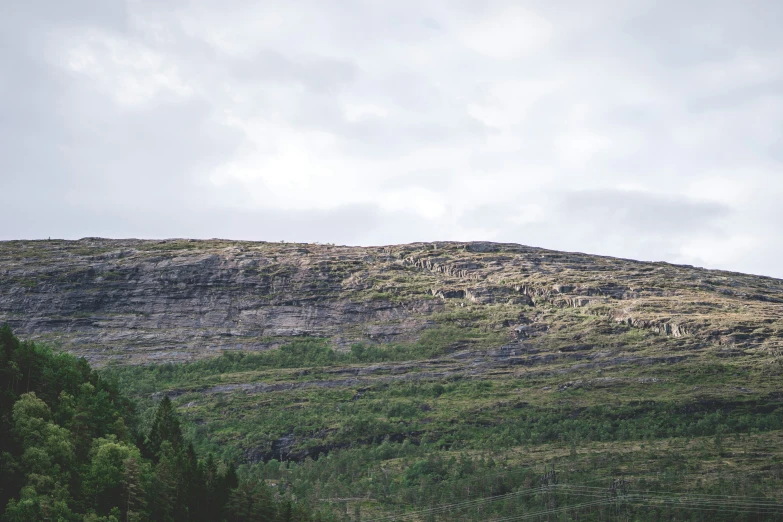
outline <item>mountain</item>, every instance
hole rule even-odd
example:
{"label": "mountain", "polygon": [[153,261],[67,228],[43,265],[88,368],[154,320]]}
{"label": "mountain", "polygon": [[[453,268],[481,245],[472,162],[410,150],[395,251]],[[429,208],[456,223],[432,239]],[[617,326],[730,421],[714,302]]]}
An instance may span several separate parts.
{"label": "mountain", "polygon": [[[584,353],[617,335],[635,331],[655,333],[657,353],[671,349],[689,358],[702,356],[733,357],[751,350],[758,355],[778,353],[783,346],[780,336],[783,280],[659,263],[649,263],[495,243],[435,243],[377,247],[345,247],[328,245],[181,240],[150,241],[93,239],[74,241],[12,241],[0,243],[0,321],[8,322],[17,334],[48,341],[101,365],[113,360],[136,364],[162,360],[176,362],[215,355],[226,349],[262,350],[278,346],[287,339],[304,336],[326,337],[338,350],[354,343],[404,343],[416,340],[423,332],[447,323],[472,332],[448,347],[452,351],[478,345],[486,348],[514,344],[513,349],[531,348]],[[598,329],[579,326],[586,316],[597,319]]]}
{"label": "mountain", "polygon": [[[463,476],[486,476],[490,469],[512,469],[568,459],[570,472],[675,487],[683,490],[752,491],[759,476],[758,494],[778,491],[783,469],[783,280],[683,266],[560,252],[512,244],[442,242],[373,247],[204,240],[117,240],[89,238],[76,241],[10,241],[0,243],[0,323],[7,322],[19,337],[37,340],[86,358],[143,402],[165,394],[173,399],[198,443],[260,466],[274,481],[288,481],[301,498],[357,498],[356,507],[373,512],[377,498],[403,500],[394,487],[436,488],[458,475],[460,458],[480,462]],[[285,475],[279,469],[279,461],[294,463]],[[314,479],[316,466],[329,480]],[[417,497],[408,500],[416,505],[432,501]]]}

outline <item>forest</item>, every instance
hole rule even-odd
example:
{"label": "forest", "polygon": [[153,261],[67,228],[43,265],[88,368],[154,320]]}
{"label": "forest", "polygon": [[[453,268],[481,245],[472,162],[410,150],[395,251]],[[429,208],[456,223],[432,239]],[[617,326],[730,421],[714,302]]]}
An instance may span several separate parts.
{"label": "forest", "polygon": [[149,422],[141,422],[134,403],[122,394],[116,385],[100,377],[86,361],[64,353],[54,353],[47,347],[17,339],[8,326],[0,327],[0,507],[3,521],[26,522],[42,520],[99,522],[162,521],[278,521],[319,520],[290,499],[279,499],[258,476],[237,474],[236,463],[216,459],[210,454],[200,456],[182,432],[179,419],[168,396],[159,401]]}

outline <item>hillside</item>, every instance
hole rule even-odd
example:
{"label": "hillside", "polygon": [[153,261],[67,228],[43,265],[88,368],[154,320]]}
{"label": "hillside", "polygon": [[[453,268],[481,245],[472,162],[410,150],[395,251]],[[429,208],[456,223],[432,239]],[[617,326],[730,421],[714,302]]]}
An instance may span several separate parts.
{"label": "hillside", "polygon": [[[183,240],[152,241],[91,239],[76,241],[13,241],[0,243],[0,323],[7,322],[17,335],[83,356],[145,404],[166,393],[174,400],[198,444],[259,465],[260,472],[315,504],[326,499],[348,499],[333,509],[386,512],[388,506],[423,505],[460,499],[450,481],[465,480],[472,495],[492,492],[487,475],[558,462],[558,472],[608,482],[619,476],[648,488],[780,495],[783,470],[783,281],[771,278],[493,243],[432,243],[377,247]],[[299,463],[281,471],[277,460]],[[405,489],[417,484],[422,496]]]}
{"label": "hillside", "polygon": [[[401,343],[416,341],[425,330],[447,323],[474,332],[447,348],[497,347],[516,340],[515,328],[523,330],[524,342],[515,344],[557,352],[559,347],[597,346],[617,332],[635,331],[661,334],[653,340],[661,354],[669,348],[695,356],[773,355],[783,347],[781,313],[783,306],[783,280],[671,265],[550,251],[509,244],[475,243],[436,243],[367,248],[322,245],[182,240],[154,241],[89,239],[77,241],[0,241],[0,318],[20,334],[54,343],[100,365],[114,359],[136,364],[159,360],[179,361],[219,354],[222,349],[263,350],[297,336],[325,337],[339,349],[356,342]],[[580,327],[585,317],[598,318],[599,329]],[[678,338],[677,343],[665,343],[664,337]],[[618,328],[627,323],[633,330]]]}

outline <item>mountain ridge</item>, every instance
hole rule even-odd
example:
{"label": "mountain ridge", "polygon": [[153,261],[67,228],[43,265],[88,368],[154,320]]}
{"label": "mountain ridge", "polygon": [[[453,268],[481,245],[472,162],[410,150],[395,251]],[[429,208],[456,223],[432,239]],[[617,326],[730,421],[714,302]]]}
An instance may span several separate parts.
{"label": "mountain ridge", "polygon": [[[155,240],[87,238],[75,241],[53,240],[0,242],[0,291],[0,322],[7,322],[20,334],[73,350],[98,364],[124,356],[134,363],[143,363],[145,358],[176,361],[213,355],[224,349],[258,350],[277,346],[287,338],[303,336],[327,337],[340,349],[357,342],[412,342],[427,326],[428,317],[455,308],[451,305],[498,305],[506,314],[545,303],[554,307],[589,308],[621,322],[679,337],[689,330],[711,328],[719,314],[715,310],[753,302],[755,313],[723,318],[732,326],[748,329],[742,322],[757,322],[759,312],[771,318],[783,302],[783,280],[661,262],[648,262],[571,252],[562,252],[508,243],[476,242],[439,242],[371,247],[355,247],[314,244],[175,239]],[[498,323],[477,325],[497,331],[513,326],[511,317]],[[769,336],[759,335],[754,344],[780,344]],[[705,338],[721,345],[721,332],[714,329]],[[506,329],[506,339],[513,342],[516,332]],[[631,313],[640,306],[655,313]],[[115,353],[101,353],[109,345]]]}

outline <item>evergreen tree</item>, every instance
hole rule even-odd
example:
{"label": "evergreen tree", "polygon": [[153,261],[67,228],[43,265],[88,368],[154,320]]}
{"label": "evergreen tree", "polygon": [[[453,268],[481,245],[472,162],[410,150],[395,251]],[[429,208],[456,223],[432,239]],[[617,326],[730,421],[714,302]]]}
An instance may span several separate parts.
{"label": "evergreen tree", "polygon": [[28,342],[20,342],[6,326],[0,328],[0,520],[11,522],[47,520],[69,522],[215,521],[276,520],[277,502],[262,480],[254,477],[238,480],[234,465],[218,462],[211,454],[201,462],[193,444],[183,436],[174,406],[167,396],[157,406],[150,431],[143,437],[135,428],[135,412],[132,402],[120,394],[117,388],[97,375],[84,360],[65,354],[55,354],[47,348]]}
{"label": "evergreen tree", "polygon": [[152,496],[151,511],[152,519],[161,522],[173,522],[175,513],[179,510],[178,485],[178,475],[176,454],[171,443],[167,441],[163,441],[160,446],[159,459],[154,471],[152,483]]}
{"label": "evergreen tree", "polygon": [[169,442],[174,451],[179,451],[182,447],[182,435],[180,425],[175,413],[172,403],[168,396],[164,396],[158,405],[148,438],[149,444],[153,454],[159,456],[163,442]]}
{"label": "evergreen tree", "polygon": [[130,455],[124,462],[125,469],[122,479],[122,484],[125,496],[125,522],[135,522],[143,519],[144,511],[146,507],[146,502],[143,478],[143,472],[139,455]]}
{"label": "evergreen tree", "polygon": [[239,486],[233,490],[228,502],[229,518],[230,522],[238,522],[246,520],[256,520],[260,522],[271,522],[275,521],[276,517],[275,507],[272,501],[271,495],[263,481],[256,479],[248,479],[240,482]]}

